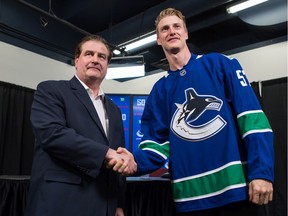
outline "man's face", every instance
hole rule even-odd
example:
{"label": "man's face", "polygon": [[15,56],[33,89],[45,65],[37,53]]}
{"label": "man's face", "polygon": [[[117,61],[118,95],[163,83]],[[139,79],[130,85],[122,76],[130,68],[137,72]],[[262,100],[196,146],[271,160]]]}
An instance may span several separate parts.
{"label": "man's face", "polygon": [[108,65],[108,57],[109,53],[105,45],[101,42],[93,40],[89,41],[88,41],[83,44],[81,49],[81,53],[78,58],[75,59],[76,73],[80,80],[81,80],[85,83],[89,83],[97,80],[101,82],[104,78],[106,76]]}
{"label": "man's face", "polygon": [[188,34],[186,29],[182,20],[176,16],[168,16],[161,19],[157,27],[158,34],[157,43],[162,46],[164,50],[170,52],[168,51],[178,50],[182,48],[186,45],[186,41],[188,38]]}

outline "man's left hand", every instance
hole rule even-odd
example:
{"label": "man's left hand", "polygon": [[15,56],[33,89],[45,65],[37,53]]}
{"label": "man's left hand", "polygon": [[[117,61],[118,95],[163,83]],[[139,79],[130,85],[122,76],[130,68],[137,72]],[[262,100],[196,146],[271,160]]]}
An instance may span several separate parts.
{"label": "man's left hand", "polygon": [[263,179],[254,179],[256,180],[252,180],[249,184],[249,200],[254,203],[259,205],[268,204],[269,201],[272,201],[273,197],[273,186],[271,182]]}

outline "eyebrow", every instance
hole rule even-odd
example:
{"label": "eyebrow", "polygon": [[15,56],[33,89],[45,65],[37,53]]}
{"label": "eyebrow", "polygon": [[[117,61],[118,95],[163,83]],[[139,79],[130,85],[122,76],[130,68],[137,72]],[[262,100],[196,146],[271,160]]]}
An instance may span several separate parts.
{"label": "eyebrow", "polygon": [[95,54],[96,53],[98,55],[105,55],[106,57],[109,55],[103,52],[96,51],[96,52],[92,50],[83,50],[83,53],[91,53]]}
{"label": "eyebrow", "polygon": [[[163,29],[168,27],[172,25],[172,26],[179,25],[181,26],[181,23],[179,22],[175,22],[177,23],[173,23],[170,25],[171,24],[167,24],[159,27],[161,28],[159,29]],[[184,26],[183,24],[182,26]]]}

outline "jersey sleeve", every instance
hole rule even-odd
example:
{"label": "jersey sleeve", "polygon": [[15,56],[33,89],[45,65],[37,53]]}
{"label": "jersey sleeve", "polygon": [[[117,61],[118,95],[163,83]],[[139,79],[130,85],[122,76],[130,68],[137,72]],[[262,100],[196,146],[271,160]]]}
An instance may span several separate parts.
{"label": "jersey sleeve", "polygon": [[238,61],[234,58],[223,56],[223,63],[220,67],[224,73],[225,81],[227,102],[231,103],[233,111],[237,117],[238,130],[247,150],[248,176],[249,181],[256,179],[265,179],[273,182],[274,176],[274,159],[273,136],[273,132],[266,115],[263,111],[259,102],[246,76],[244,71]]}
{"label": "jersey sleeve", "polygon": [[134,156],[137,163],[137,174],[145,174],[150,173],[160,168],[164,165],[166,161],[169,156],[169,148],[170,144],[168,140],[169,130],[169,121],[167,111],[166,102],[166,97],[162,84],[163,80],[159,80],[154,86],[146,102],[143,114],[141,120],[141,130],[143,137],[139,145],[139,151],[134,152]]}

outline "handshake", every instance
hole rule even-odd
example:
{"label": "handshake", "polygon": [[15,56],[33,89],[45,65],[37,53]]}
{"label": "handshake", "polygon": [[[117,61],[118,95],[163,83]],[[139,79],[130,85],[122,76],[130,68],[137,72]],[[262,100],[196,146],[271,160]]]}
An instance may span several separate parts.
{"label": "handshake", "polygon": [[120,147],[115,151],[114,149],[109,149],[106,155],[106,167],[109,168],[110,168],[119,173],[120,173],[125,176],[133,175],[137,170],[137,165],[132,154],[127,149]]}

